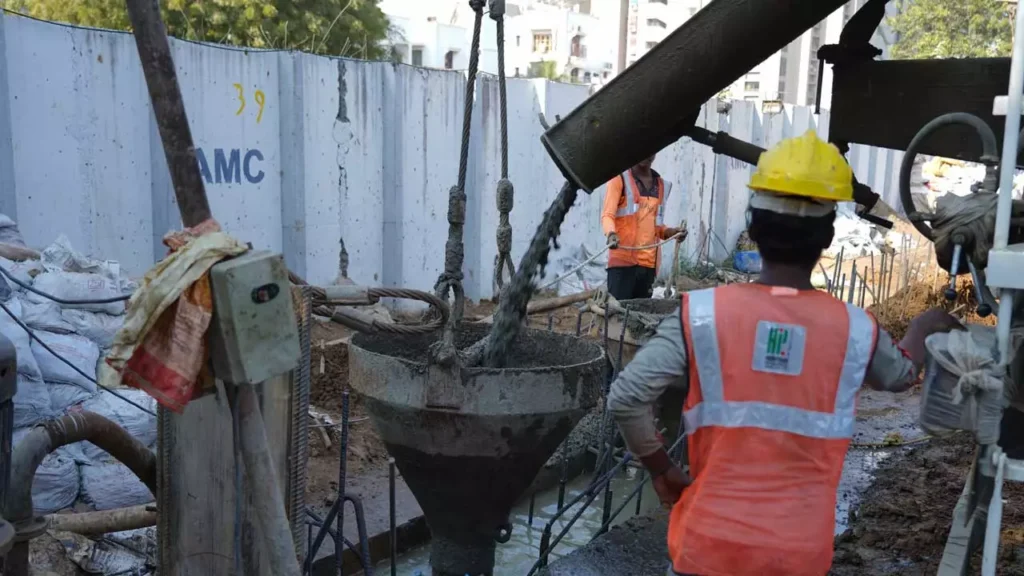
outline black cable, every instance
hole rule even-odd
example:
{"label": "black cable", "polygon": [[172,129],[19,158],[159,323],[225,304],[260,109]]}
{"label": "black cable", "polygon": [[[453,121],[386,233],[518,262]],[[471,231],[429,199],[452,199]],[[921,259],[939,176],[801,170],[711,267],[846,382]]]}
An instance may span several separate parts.
{"label": "black cable", "polygon": [[30,328],[9,309],[6,304],[0,301],[0,307],[23,329],[27,332],[31,339],[37,342],[46,350],[55,357],[66,364],[78,373],[94,384],[99,388],[113,395],[127,403],[150,415],[157,416],[154,412],[123,396],[111,389],[98,383],[96,379],[90,376],[51,348],[44,342],[35,335],[34,331]]}
{"label": "black cable", "polygon": [[0,266],[0,273],[20,287],[28,291],[63,305],[107,304],[127,301],[131,298],[131,294],[102,299],[90,300],[64,300],[39,290],[13,276],[8,270]]}

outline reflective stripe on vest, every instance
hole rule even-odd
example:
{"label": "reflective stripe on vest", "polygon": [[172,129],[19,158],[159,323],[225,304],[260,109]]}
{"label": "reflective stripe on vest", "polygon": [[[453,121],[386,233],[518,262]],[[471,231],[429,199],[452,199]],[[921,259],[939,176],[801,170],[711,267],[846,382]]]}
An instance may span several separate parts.
{"label": "reflective stripe on vest", "polygon": [[664,192],[659,204],[656,217],[656,226],[664,226],[665,207],[668,201],[671,190],[671,183],[667,181],[663,181]]}
{"label": "reflective stripe on vest", "polygon": [[621,175],[624,185],[623,190],[623,194],[625,201],[625,205],[616,212],[615,217],[618,218],[635,215],[638,211],[639,205],[638,193],[629,170],[628,170]]}
{"label": "reflective stripe on vest", "polygon": [[873,349],[873,323],[865,311],[850,304],[846,304],[849,320],[849,334],[833,412],[827,413],[762,402],[734,402],[725,400],[715,316],[714,288],[690,292],[688,296],[688,312],[694,357],[689,360],[695,363],[698,374],[702,401],[684,412],[686,430],[688,434],[702,427],[713,426],[730,428],[749,427],[786,432],[806,437],[822,439],[844,439],[852,437],[855,419],[855,403],[856,395],[864,380]]}

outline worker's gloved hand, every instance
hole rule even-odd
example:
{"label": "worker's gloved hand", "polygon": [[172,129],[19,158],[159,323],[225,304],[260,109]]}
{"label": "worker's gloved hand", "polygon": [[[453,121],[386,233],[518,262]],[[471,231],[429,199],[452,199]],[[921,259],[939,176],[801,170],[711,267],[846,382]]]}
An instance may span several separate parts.
{"label": "worker's gloved hand", "polygon": [[691,483],[690,477],[677,466],[673,465],[666,471],[663,474],[653,477],[652,482],[653,487],[663,507],[669,508],[673,507],[680,498],[683,490]]}
{"label": "worker's gloved hand", "polygon": [[912,320],[904,337],[899,345],[910,357],[913,362],[919,366],[924,363],[925,347],[925,341],[928,336],[935,333],[948,332],[955,329],[962,330],[966,328],[954,317],[940,308],[932,308],[919,315]]}
{"label": "worker's gloved hand", "polygon": [[687,236],[687,232],[685,229],[673,228],[666,228],[663,233],[664,238],[668,239],[678,235],[677,241],[683,241]]}
{"label": "worker's gloved hand", "polygon": [[612,232],[607,235],[607,247],[614,249],[619,247],[620,239],[616,232]]}

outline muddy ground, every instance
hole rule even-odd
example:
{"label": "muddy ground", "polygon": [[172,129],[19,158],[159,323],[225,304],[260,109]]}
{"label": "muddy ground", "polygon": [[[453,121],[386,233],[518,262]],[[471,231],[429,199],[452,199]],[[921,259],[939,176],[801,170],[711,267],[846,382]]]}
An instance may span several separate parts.
{"label": "muddy ground", "polygon": [[[931,576],[936,573],[951,524],[953,510],[963,488],[974,455],[974,443],[969,435],[961,433],[944,439],[935,439],[894,454],[879,465],[873,484],[864,492],[860,504],[851,512],[848,530],[835,538],[836,551],[831,575],[836,576],[863,576],[868,575]],[[1001,575],[1024,574],[1024,485],[1007,483],[1004,487],[1003,531],[997,573]],[[972,575],[979,573],[980,555],[973,563]]]}

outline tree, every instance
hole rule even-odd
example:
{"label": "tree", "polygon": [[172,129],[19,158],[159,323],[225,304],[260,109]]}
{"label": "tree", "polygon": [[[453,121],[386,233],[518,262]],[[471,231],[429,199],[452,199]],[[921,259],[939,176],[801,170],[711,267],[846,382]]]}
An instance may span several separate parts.
{"label": "tree", "polygon": [[899,59],[996,57],[1009,56],[1012,44],[1013,26],[1010,3],[1002,0],[914,0],[901,2],[901,12],[887,21],[898,37],[891,51],[892,58]]}
{"label": "tree", "polygon": [[[162,14],[170,35],[184,39],[258,48],[293,49],[322,54],[374,59],[390,57],[390,49],[385,42],[392,33],[387,18],[378,6],[378,0],[160,0]],[[13,0],[13,9],[37,18],[79,25],[129,31],[130,25],[124,0]]]}

